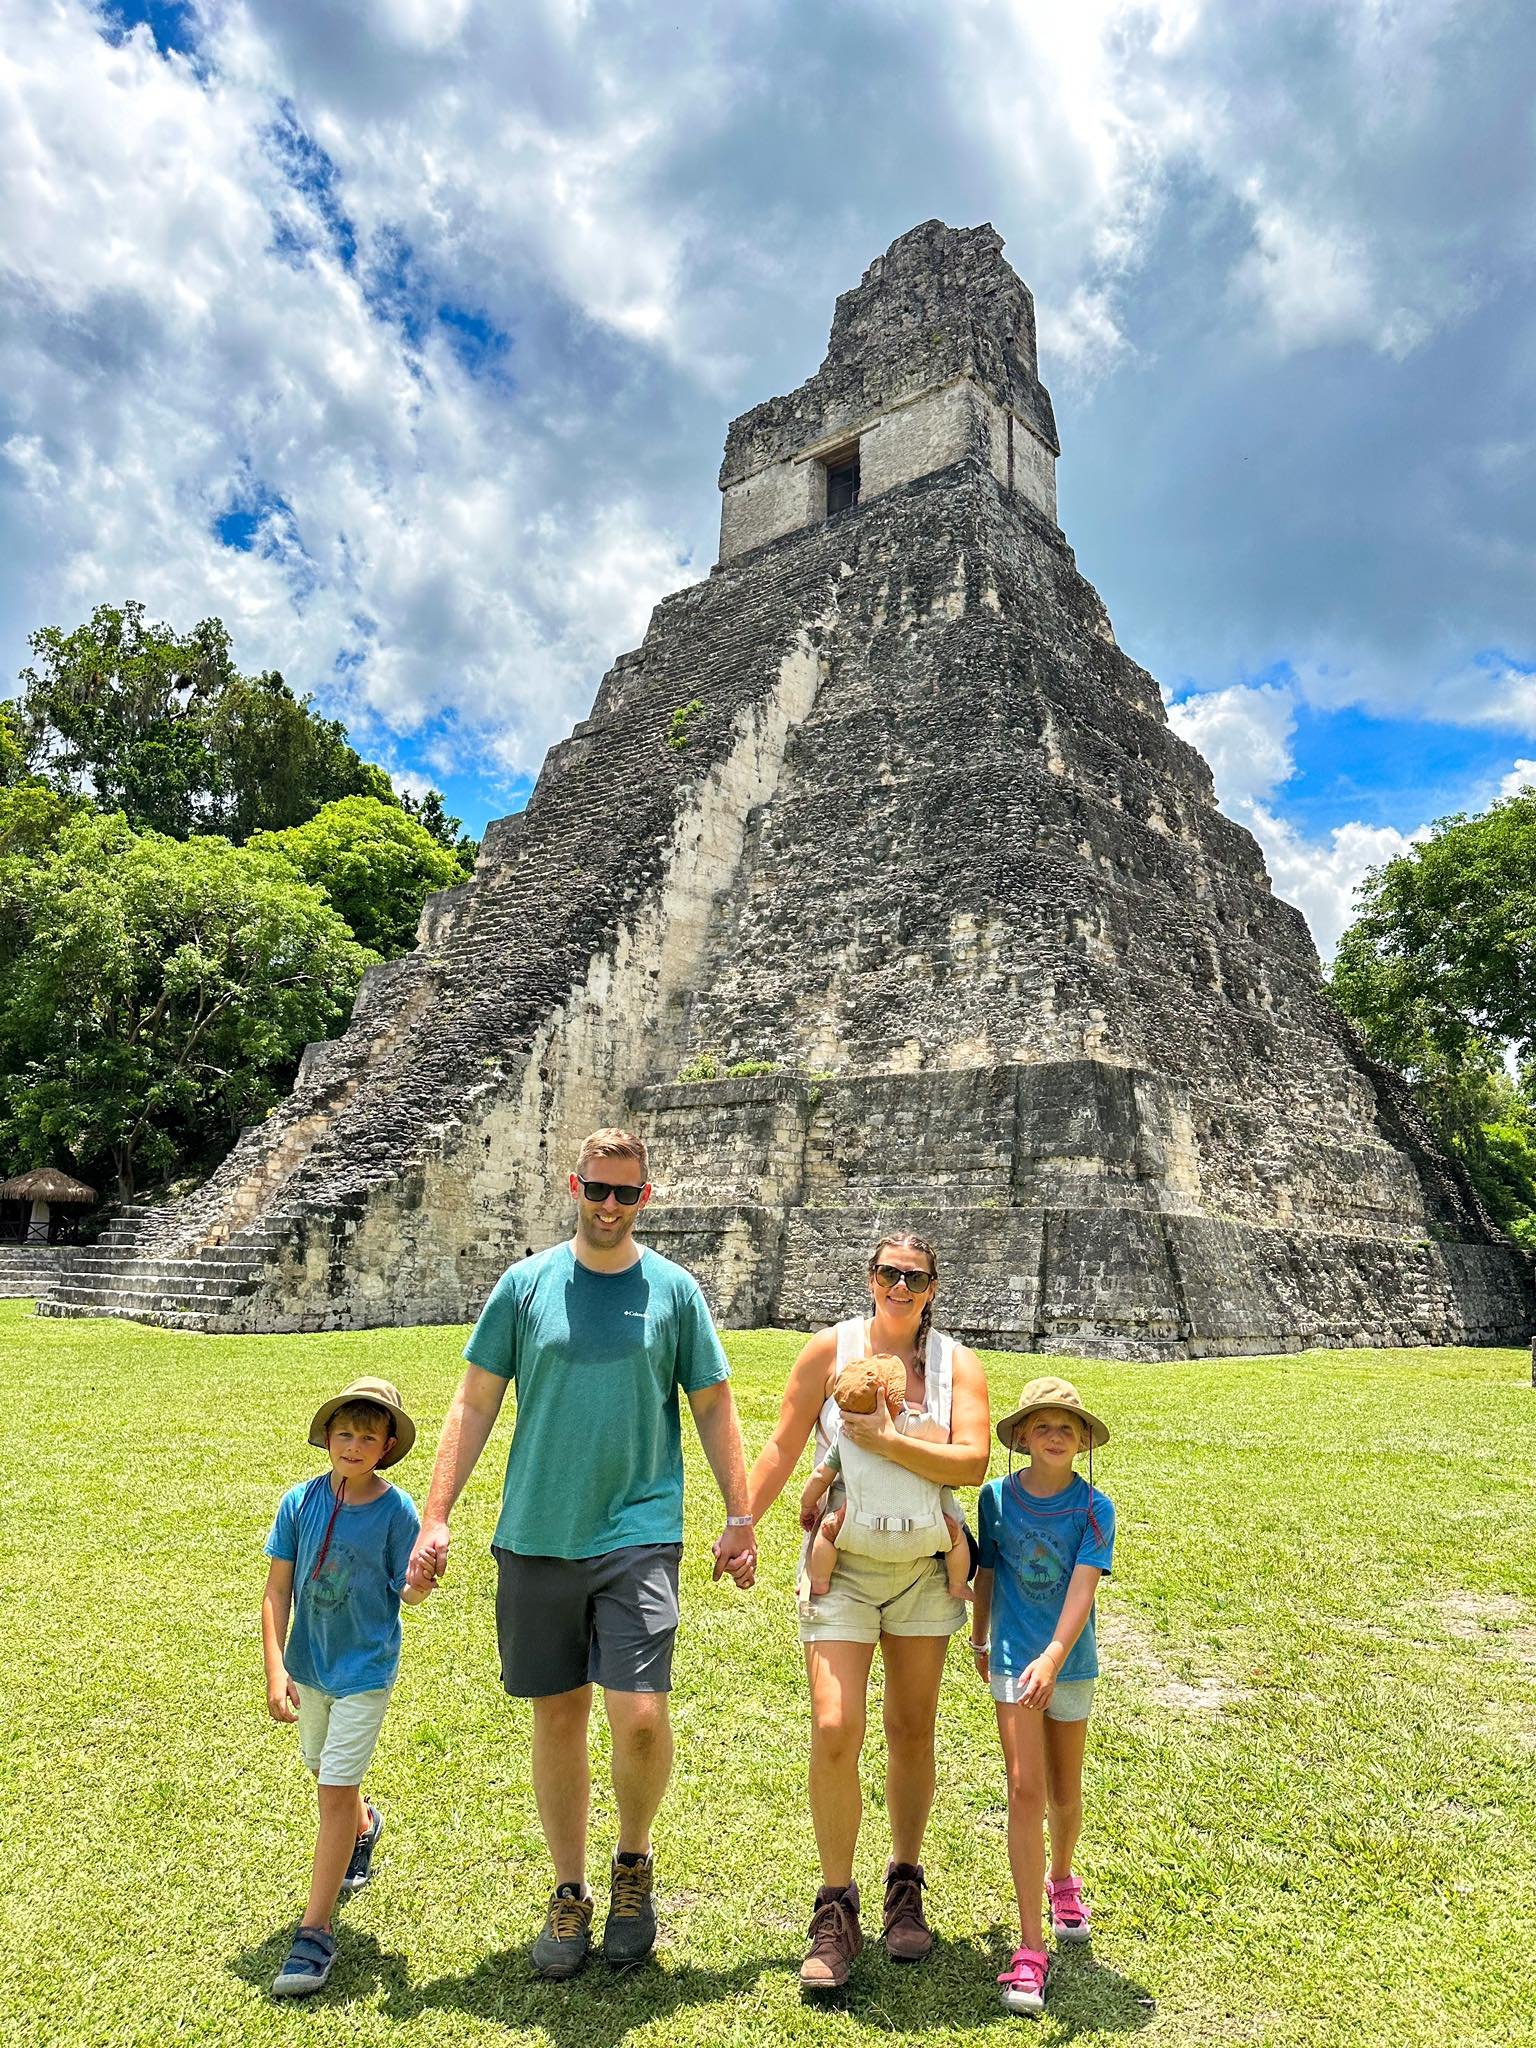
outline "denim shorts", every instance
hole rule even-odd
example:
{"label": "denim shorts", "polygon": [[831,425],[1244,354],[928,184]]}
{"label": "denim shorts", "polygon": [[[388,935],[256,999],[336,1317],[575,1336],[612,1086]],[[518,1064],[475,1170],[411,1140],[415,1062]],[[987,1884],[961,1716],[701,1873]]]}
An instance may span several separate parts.
{"label": "denim shorts", "polygon": [[[1096,1683],[1094,1677],[1068,1681],[1058,1680],[1044,1710],[1045,1718],[1060,1722],[1086,1721],[1090,1715]],[[993,1673],[989,1682],[993,1699],[1000,1703],[1017,1704],[1021,1697],[1025,1675]]]}

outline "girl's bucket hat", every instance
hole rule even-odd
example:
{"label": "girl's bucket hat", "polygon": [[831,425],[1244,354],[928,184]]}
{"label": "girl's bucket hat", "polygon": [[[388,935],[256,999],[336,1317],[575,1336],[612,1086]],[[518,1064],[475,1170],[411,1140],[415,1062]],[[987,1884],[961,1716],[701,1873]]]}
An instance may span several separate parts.
{"label": "girl's bucket hat", "polygon": [[1063,1379],[1051,1375],[1031,1380],[1022,1390],[1018,1406],[997,1423],[996,1433],[1001,1443],[1010,1450],[1015,1447],[1016,1433],[1025,1425],[1032,1414],[1044,1409],[1059,1409],[1075,1415],[1088,1429],[1091,1448],[1100,1448],[1108,1442],[1110,1434],[1108,1427],[1101,1419],[1087,1410],[1074,1386]]}
{"label": "girl's bucket hat", "polygon": [[395,1445],[379,1461],[379,1468],[391,1465],[404,1458],[412,1448],[416,1437],[415,1425],[402,1406],[398,1390],[393,1384],[377,1378],[365,1377],[353,1382],[338,1395],[326,1401],[316,1412],[309,1429],[308,1442],[317,1448],[326,1449],[328,1425],[337,1411],[353,1402],[365,1401],[386,1409],[392,1418]]}

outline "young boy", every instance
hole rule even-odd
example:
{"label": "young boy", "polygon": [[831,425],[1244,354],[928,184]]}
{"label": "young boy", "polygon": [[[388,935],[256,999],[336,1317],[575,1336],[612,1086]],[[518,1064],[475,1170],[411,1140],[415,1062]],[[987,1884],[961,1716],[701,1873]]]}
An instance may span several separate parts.
{"label": "young boy", "polygon": [[394,1386],[380,1379],[360,1379],[321,1406],[311,1422],[308,1441],[329,1454],[330,1472],[296,1485],[284,1496],[265,1547],[270,1563],[262,1607],[268,1711],[276,1722],[297,1722],[302,1759],[318,1781],[319,1822],[308,1901],[290,1950],[271,1988],[276,1996],[305,1996],[323,1987],[336,1959],[332,1919],[338,1896],[366,1885],[383,1821],[360,1790],[394,1685],[401,1645],[400,1601],[418,1602],[427,1591],[407,1586],[406,1570],[420,1524],[413,1501],[379,1475],[410,1452],[416,1432]]}

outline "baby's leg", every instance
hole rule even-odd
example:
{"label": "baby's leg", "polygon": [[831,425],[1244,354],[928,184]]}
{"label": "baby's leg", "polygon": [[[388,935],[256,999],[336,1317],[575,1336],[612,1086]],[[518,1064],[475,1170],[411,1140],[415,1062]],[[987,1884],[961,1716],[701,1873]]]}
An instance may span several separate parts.
{"label": "baby's leg", "polygon": [[841,1529],[846,1507],[841,1506],[821,1518],[811,1544],[808,1563],[811,1597],[821,1597],[827,1593],[837,1560],[836,1538]]}
{"label": "baby's leg", "polygon": [[970,1561],[970,1547],[965,1535],[963,1524],[957,1517],[947,1514],[943,1517],[951,1540],[946,1557],[946,1568],[949,1592],[953,1598],[969,1601],[973,1596],[968,1580]]}

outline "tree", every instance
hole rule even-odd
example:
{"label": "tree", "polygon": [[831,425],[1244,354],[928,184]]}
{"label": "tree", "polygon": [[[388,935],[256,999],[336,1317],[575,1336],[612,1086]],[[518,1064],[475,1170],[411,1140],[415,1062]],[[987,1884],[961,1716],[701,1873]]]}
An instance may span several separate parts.
{"label": "tree", "polygon": [[19,707],[13,702],[0,700],[0,791],[29,778],[23,723]]}
{"label": "tree", "polygon": [[324,894],[362,944],[389,958],[412,948],[422,905],[429,894],[467,879],[455,854],[436,840],[416,818],[373,797],[358,796],[330,803],[307,822],[285,831],[258,833],[249,841],[251,851],[267,851],[284,857],[301,876]]}
{"label": "tree", "polygon": [[[328,802],[359,795],[398,805],[387,773],[358,756],[340,722],[322,717],[274,671],[247,677],[236,668],[227,631],[217,618],[204,620],[186,635],[146,620],[143,604],[131,601],[119,607],[99,605],[88,623],[67,634],[52,626],[30,636],[35,663],[22,671],[23,700],[0,730],[0,785],[7,779],[7,731],[26,771],[62,789],[86,790],[104,810],[121,810],[134,828],[184,837],[213,831],[241,843],[255,832],[302,824]],[[458,821],[445,819],[439,794],[433,812],[421,821],[451,848]]]}
{"label": "tree", "polygon": [[12,934],[0,990],[0,1151],[14,1159],[48,1158],[93,1179],[110,1173],[124,1195],[144,1176],[207,1163],[279,1098],[305,1042],[332,1034],[346,1016],[371,953],[358,945],[333,907],[277,854],[237,847],[214,835],[186,841],[133,831],[125,818],[83,808],[37,853],[0,860],[0,931]]}
{"label": "tree", "polygon": [[1536,1049],[1536,791],[1527,789],[1475,817],[1456,815],[1438,823],[1430,839],[1365,877],[1361,915],[1342,937],[1331,976],[1332,993],[1375,1055],[1403,1072],[1443,1142],[1462,1157],[1492,1216],[1524,1241],[1536,1241],[1536,1185],[1527,1168],[1536,1164],[1536,1109],[1507,1073],[1505,1053],[1528,1065]]}
{"label": "tree", "polygon": [[416,819],[436,841],[454,852],[466,875],[472,872],[478,855],[480,842],[461,831],[461,819],[447,814],[443,794],[435,789],[429,789],[422,798],[416,798],[408,790],[400,794],[399,803],[408,815]]}

